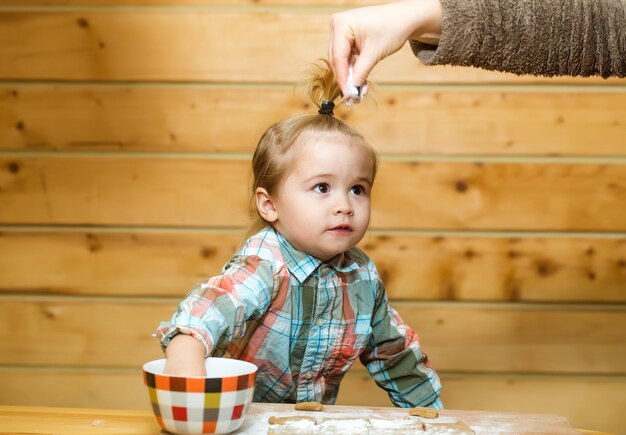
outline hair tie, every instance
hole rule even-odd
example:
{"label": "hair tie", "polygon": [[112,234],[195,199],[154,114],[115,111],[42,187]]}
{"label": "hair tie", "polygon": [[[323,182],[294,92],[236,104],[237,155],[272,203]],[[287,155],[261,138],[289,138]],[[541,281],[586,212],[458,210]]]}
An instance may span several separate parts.
{"label": "hair tie", "polygon": [[328,101],[324,99],[322,99],[321,106],[318,112],[320,114],[328,115],[333,116],[333,110],[335,106],[335,105],[332,101]]}

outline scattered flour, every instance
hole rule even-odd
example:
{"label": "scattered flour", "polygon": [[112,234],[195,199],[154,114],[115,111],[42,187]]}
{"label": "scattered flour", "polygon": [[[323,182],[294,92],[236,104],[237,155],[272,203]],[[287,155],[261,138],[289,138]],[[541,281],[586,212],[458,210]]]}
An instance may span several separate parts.
{"label": "scattered flour", "polygon": [[[314,435],[321,434],[344,435],[399,435],[420,433],[424,435],[445,434],[474,434],[472,430],[464,431],[453,428],[458,419],[449,417],[443,417],[425,422],[417,417],[392,418],[382,417],[373,417],[371,413],[366,411],[361,412],[318,414],[312,415],[308,413],[304,416],[301,411],[290,412],[272,412],[256,414],[254,418],[247,418],[244,424],[232,435],[287,435]],[[268,419],[275,416],[286,419],[286,424],[269,424]]]}
{"label": "scattered flour", "polygon": [[343,435],[362,434],[368,434],[370,428],[368,420],[360,418],[342,419],[332,418],[334,419],[324,419],[319,426],[319,432],[325,434]]}

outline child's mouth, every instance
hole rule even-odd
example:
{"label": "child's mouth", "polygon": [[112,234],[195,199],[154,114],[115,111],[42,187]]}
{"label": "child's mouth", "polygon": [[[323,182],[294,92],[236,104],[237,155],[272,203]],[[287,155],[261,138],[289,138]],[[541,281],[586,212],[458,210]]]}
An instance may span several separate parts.
{"label": "child's mouth", "polygon": [[352,232],[352,227],[349,225],[339,225],[330,229],[330,231],[335,232],[343,233]]}

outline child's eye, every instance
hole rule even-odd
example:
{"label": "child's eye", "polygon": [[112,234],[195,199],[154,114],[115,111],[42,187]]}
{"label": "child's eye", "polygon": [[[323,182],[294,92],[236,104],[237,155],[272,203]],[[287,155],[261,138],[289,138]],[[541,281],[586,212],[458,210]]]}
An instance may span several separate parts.
{"label": "child's eye", "polygon": [[355,195],[361,195],[365,193],[365,190],[363,186],[359,185],[356,185],[351,187],[351,193]]}
{"label": "child's eye", "polygon": [[324,183],[320,183],[316,185],[315,185],[313,189],[315,191],[319,193],[328,193],[330,190],[330,188],[328,184]]}

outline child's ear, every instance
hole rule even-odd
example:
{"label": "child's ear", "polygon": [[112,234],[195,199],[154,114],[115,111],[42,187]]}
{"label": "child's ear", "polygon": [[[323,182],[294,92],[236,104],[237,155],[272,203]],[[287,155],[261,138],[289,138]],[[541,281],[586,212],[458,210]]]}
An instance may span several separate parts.
{"label": "child's ear", "polygon": [[256,207],[259,213],[264,220],[270,223],[275,222],[278,218],[278,213],[270,196],[265,188],[259,187],[255,190]]}

